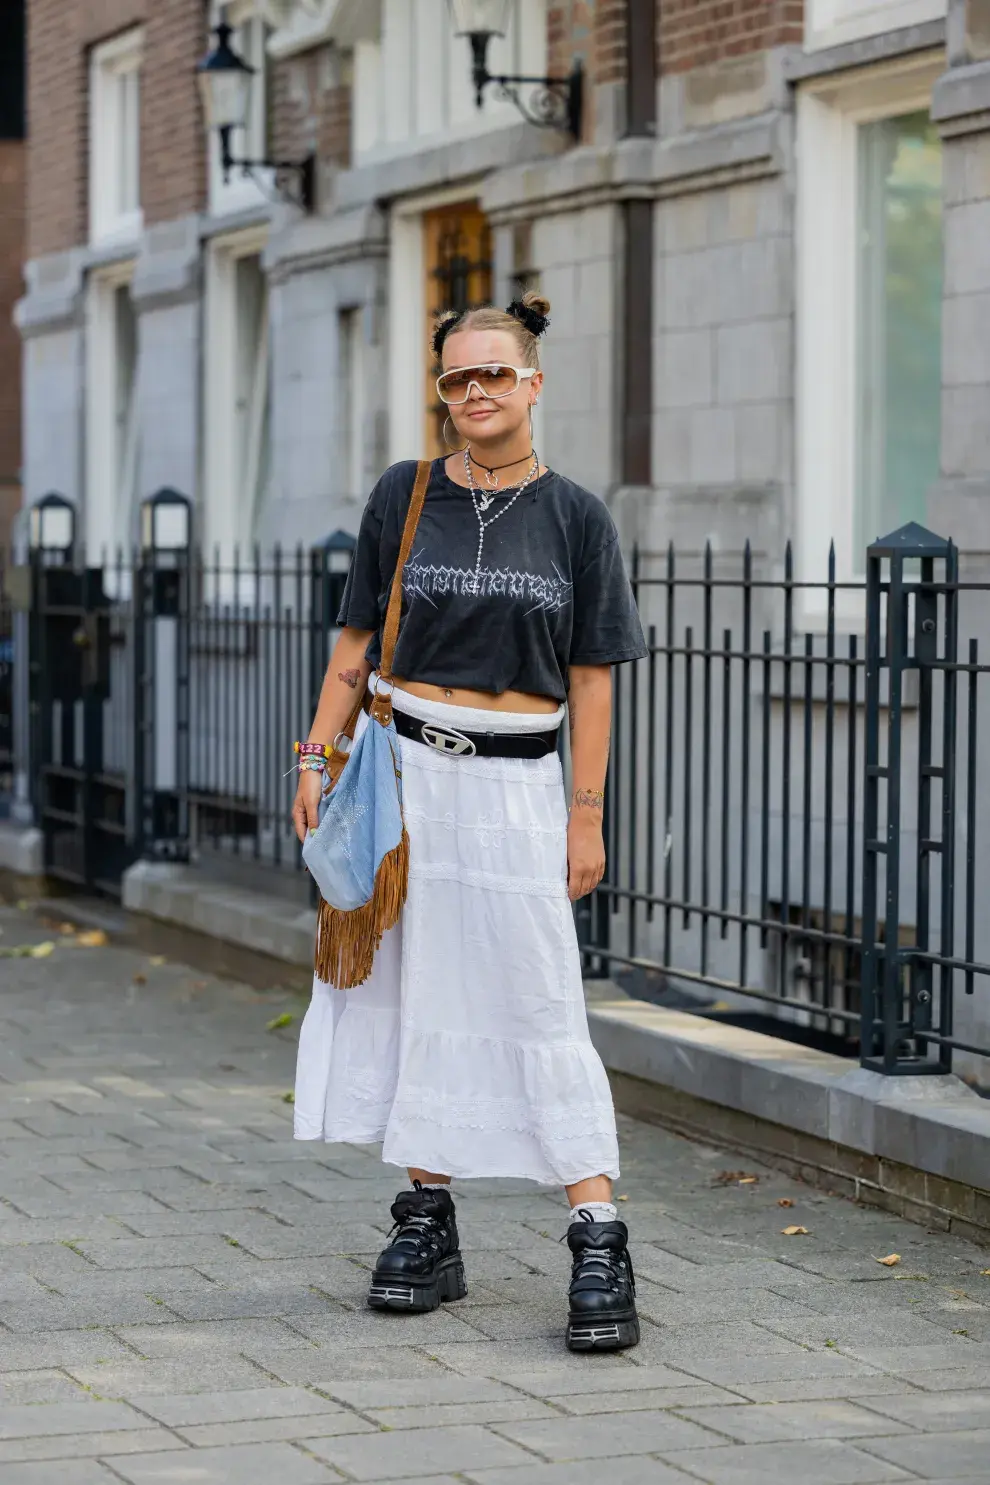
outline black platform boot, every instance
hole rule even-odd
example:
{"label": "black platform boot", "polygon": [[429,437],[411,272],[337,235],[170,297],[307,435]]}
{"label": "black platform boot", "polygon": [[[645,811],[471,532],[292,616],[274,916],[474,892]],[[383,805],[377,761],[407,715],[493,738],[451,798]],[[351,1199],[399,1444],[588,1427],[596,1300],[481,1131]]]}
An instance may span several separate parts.
{"label": "black platform boot", "polygon": [[395,1222],[394,1237],[380,1255],[373,1275],[368,1302],[371,1307],[378,1309],[419,1312],[434,1310],[442,1302],[463,1298],[467,1292],[456,1224],[454,1202],[446,1189],[425,1189],[416,1181],[413,1190],[400,1192],[390,1210]]}
{"label": "black platform boot", "polygon": [[575,1351],[610,1351],[635,1346],[641,1338],[635,1304],[635,1280],[628,1248],[628,1229],[622,1221],[601,1222],[579,1221],[570,1224],[566,1237],[573,1256],[572,1277],[569,1292],[570,1308],[566,1339],[568,1348]]}

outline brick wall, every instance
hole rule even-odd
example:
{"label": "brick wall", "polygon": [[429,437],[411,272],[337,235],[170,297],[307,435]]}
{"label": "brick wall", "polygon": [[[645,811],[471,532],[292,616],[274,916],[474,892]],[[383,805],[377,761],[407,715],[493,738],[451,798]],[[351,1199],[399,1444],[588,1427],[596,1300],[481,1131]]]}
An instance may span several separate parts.
{"label": "brick wall", "polygon": [[[631,0],[560,0],[549,5],[547,39],[549,75],[567,76],[576,58],[580,58],[584,66],[587,86],[625,80],[627,73],[627,7]],[[584,114],[584,138],[587,143],[593,138],[594,109],[586,106]]]}
{"label": "brick wall", "polygon": [[299,159],[315,149],[319,162],[321,179],[318,186],[318,196],[325,199],[326,174],[349,166],[351,158],[351,82],[349,68],[333,46],[326,45],[275,64],[272,69],[270,111],[273,154],[276,158]]}
{"label": "brick wall", "polygon": [[659,67],[663,73],[685,72],[731,58],[802,40],[804,11],[803,0],[662,0],[658,14]]}
{"label": "brick wall", "polygon": [[28,212],[27,256],[31,258],[84,243],[88,234],[88,76],[90,47],[133,25],[146,23],[146,60],[141,79],[142,136],[141,141],[142,199],[146,221],[153,223],[201,208],[205,198],[205,165],[201,116],[193,68],[206,49],[207,37],[203,0],[171,0],[153,6],[149,0],[28,0]]}
{"label": "brick wall", "polygon": [[6,543],[11,513],[19,506],[19,472],[21,460],[21,431],[20,390],[21,351],[19,338],[12,322],[13,306],[23,291],[21,272],[24,246],[26,167],[26,146],[20,141],[0,141],[0,550]]}

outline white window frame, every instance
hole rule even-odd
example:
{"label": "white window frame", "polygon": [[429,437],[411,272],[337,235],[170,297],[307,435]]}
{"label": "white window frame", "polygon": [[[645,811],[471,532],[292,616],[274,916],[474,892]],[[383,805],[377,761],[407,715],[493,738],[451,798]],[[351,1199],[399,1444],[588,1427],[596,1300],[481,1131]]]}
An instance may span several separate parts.
{"label": "white window frame", "polygon": [[[247,63],[256,69],[251,81],[251,99],[246,127],[233,130],[230,147],[235,158],[262,160],[267,155],[268,81],[267,24],[260,0],[211,0],[210,15],[212,27],[225,20],[233,29],[232,45]],[[237,167],[232,169],[228,180],[224,183],[221,165],[219,138],[216,129],[210,129],[208,141],[208,194],[210,215],[219,217],[270,206],[273,187],[273,170],[257,169],[247,176]]]}
{"label": "white window frame", "polygon": [[[357,166],[484,134],[521,122],[516,106],[489,87],[481,110],[476,107],[471,76],[471,56],[468,38],[454,36],[445,0],[382,0],[380,39],[359,38],[355,45],[352,124],[352,156]],[[492,38],[488,61],[490,71],[541,76],[546,71],[547,33],[546,0],[516,0],[507,38]]]}
{"label": "white window frame", "polygon": [[236,399],[238,340],[236,266],[238,260],[263,253],[269,229],[267,225],[216,236],[210,241],[206,255],[205,329],[203,392],[203,467],[202,540],[208,558],[217,549],[224,564],[230,564],[235,547],[239,547],[243,562],[253,541],[259,512],[254,503],[245,501],[245,491],[257,492],[263,430],[270,375],[269,358],[270,311],[266,294],[245,448],[238,449],[239,432]]}
{"label": "white window frame", "polygon": [[804,45],[806,50],[814,51],[943,18],[947,11],[947,0],[806,0]]}
{"label": "white window frame", "polygon": [[[863,555],[856,550],[857,426],[857,129],[860,124],[930,108],[932,87],[945,68],[944,54],[938,50],[826,80],[813,80],[799,88],[797,104],[797,373],[796,396],[797,432],[797,575],[809,582],[824,580],[830,539],[835,541],[837,579],[844,582],[863,573]],[[853,622],[862,614],[860,595],[838,593],[837,614]],[[824,607],[824,594],[807,594],[807,605]]]}
{"label": "white window frame", "polygon": [[92,271],[87,282],[85,308],[85,522],[86,544],[91,562],[98,564],[105,558],[112,567],[118,546],[126,551],[132,542],[137,483],[140,349],[135,360],[126,427],[121,429],[118,422],[117,394],[117,292],[132,283],[136,263],[132,260]]}
{"label": "white window frame", "polygon": [[[140,113],[140,76],[144,47],[144,28],[136,27],[94,47],[90,57],[89,82],[89,237],[92,244],[136,239],[143,229],[143,216],[140,204],[141,170]],[[123,116],[124,101],[121,80],[135,78],[137,95],[133,133],[129,139]],[[127,149],[132,151],[133,201],[121,200],[124,194],[123,173],[127,167]]]}

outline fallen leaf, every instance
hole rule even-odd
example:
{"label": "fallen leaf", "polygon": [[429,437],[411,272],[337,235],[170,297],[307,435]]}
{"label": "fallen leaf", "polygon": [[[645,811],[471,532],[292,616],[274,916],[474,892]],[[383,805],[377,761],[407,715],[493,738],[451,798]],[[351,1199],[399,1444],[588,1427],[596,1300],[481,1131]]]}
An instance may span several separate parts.
{"label": "fallen leaf", "polygon": [[886,1256],[874,1260],[886,1267],[892,1267],[901,1262],[901,1256],[896,1253],[892,1253]]}
{"label": "fallen leaf", "polygon": [[166,964],[167,961],[165,956],[152,956],[148,961],[150,967],[160,967]]}
{"label": "fallen leaf", "polygon": [[794,1205],[794,1201],[790,1198],[783,1197],[778,1199],[777,1203],[780,1208],[792,1208]]}
{"label": "fallen leaf", "polygon": [[626,1202],[630,1199],[628,1195],[619,1195],[614,1199],[618,1202]]}
{"label": "fallen leaf", "polygon": [[294,1092],[292,1091],[288,1091],[282,1095],[282,1101],[288,1104],[293,1105],[295,1101]]}
{"label": "fallen leaf", "polygon": [[266,1026],[266,1030],[270,1032],[287,1027],[292,1024],[295,1018],[292,1013],[285,1012],[269,1021]]}
{"label": "fallen leaf", "polygon": [[143,985],[147,984],[147,976],[139,972],[132,977],[132,983],[136,985]]}
{"label": "fallen leaf", "polygon": [[783,1235],[789,1236],[804,1235],[809,1235],[809,1231],[806,1227],[797,1225],[790,1225],[781,1230]]}
{"label": "fallen leaf", "polygon": [[755,1184],[760,1179],[756,1176],[744,1176],[740,1178],[738,1185]]}
{"label": "fallen leaf", "polygon": [[92,929],[80,933],[77,938],[77,942],[80,946],[87,947],[101,947],[107,945],[108,941],[107,933],[100,929]]}
{"label": "fallen leaf", "polygon": [[736,1171],[724,1170],[714,1178],[714,1184],[746,1184],[758,1182],[759,1177],[743,1170]]}
{"label": "fallen leaf", "polygon": [[45,941],[30,948],[30,957],[35,958],[46,958],[54,952],[55,946],[54,942],[50,941]]}
{"label": "fallen leaf", "polygon": [[980,1271],[981,1276],[990,1276],[990,1268]]}

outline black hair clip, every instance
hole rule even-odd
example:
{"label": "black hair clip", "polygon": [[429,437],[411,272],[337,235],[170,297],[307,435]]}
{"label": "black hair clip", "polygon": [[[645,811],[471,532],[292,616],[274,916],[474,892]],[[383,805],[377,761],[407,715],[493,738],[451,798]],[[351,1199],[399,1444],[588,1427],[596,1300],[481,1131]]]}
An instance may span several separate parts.
{"label": "black hair clip", "polygon": [[447,337],[463,317],[463,313],[455,310],[445,311],[436,322],[431,344],[433,353],[437,360],[440,361],[443,346]]}
{"label": "black hair clip", "polygon": [[542,336],[550,325],[550,317],[520,300],[514,300],[507,308],[507,313],[518,320],[531,333],[537,337]]}

